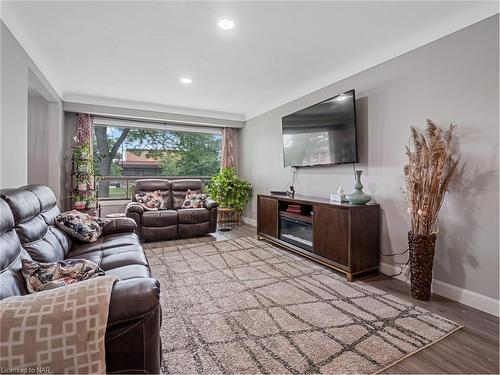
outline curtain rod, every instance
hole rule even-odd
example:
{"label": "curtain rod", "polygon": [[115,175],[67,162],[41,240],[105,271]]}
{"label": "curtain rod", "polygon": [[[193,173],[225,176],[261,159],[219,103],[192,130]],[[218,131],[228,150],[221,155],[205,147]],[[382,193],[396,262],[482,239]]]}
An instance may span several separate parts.
{"label": "curtain rod", "polygon": [[92,116],[93,122],[96,126],[105,126],[135,128],[143,128],[161,130],[181,131],[198,133],[221,134],[221,128],[200,126],[185,124],[176,124],[164,122],[133,120],[128,119],[110,118],[96,116]]}

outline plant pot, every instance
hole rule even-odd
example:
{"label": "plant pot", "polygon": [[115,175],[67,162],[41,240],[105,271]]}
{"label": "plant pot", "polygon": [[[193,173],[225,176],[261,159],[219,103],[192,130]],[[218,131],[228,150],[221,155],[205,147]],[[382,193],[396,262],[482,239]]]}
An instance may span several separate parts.
{"label": "plant pot", "polygon": [[87,184],[85,183],[79,183],[78,186],[78,190],[81,191],[86,191],[87,189]]}
{"label": "plant pot", "polygon": [[86,205],[86,202],[84,201],[77,201],[73,203],[73,208],[77,210],[81,210],[85,209]]}
{"label": "plant pot", "polygon": [[84,164],[78,166],[78,172],[83,173],[88,173],[89,170],[88,165]]}
{"label": "plant pot", "polygon": [[218,211],[218,229],[222,231],[229,231],[233,229],[236,223],[237,218],[236,217],[236,212],[234,209],[226,208],[219,208]]}
{"label": "plant pot", "polygon": [[411,292],[413,297],[417,299],[426,301],[430,299],[431,291],[433,264],[436,238],[436,234],[426,235],[421,235],[410,232],[408,234],[408,239],[410,258],[411,284]]}

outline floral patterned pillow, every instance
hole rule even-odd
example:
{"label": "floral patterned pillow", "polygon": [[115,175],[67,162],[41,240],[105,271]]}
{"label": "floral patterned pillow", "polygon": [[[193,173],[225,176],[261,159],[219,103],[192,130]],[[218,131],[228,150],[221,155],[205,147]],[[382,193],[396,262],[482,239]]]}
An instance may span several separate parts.
{"label": "floral patterned pillow", "polygon": [[205,194],[197,193],[190,190],[188,190],[184,201],[181,207],[182,209],[191,208],[202,208],[203,204],[206,199],[207,198]]}
{"label": "floral patterned pillow", "polygon": [[55,219],[56,226],[68,234],[72,237],[84,242],[95,242],[102,233],[102,228],[112,220],[92,216],[75,210],[73,210],[58,215]]}
{"label": "floral patterned pillow", "polygon": [[41,263],[30,259],[22,258],[22,273],[27,285],[27,289],[31,293],[57,288],[99,276],[103,276],[105,273],[99,266],[92,262],[84,259],[70,259],[59,262],[49,263]]}
{"label": "floral patterned pillow", "polygon": [[152,192],[137,192],[135,195],[137,202],[141,204],[145,209],[150,210],[154,210],[163,209],[163,197],[160,190]]}

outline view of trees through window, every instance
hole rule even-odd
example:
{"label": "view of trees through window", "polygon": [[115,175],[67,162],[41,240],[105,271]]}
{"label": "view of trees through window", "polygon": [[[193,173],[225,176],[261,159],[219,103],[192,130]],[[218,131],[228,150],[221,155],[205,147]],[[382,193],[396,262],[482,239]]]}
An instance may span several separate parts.
{"label": "view of trees through window", "polygon": [[125,179],[110,179],[106,176],[211,176],[217,173],[220,168],[221,138],[220,134],[199,133],[137,128],[121,128],[106,126],[94,126],[94,154],[97,174],[104,177],[99,184],[99,197],[121,198],[126,196],[127,183]]}

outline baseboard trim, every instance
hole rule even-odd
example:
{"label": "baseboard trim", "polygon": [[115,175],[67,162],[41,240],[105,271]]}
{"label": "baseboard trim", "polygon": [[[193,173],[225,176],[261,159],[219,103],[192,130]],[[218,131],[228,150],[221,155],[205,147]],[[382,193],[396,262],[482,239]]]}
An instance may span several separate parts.
{"label": "baseboard trim", "polygon": [[[463,304],[469,306],[498,317],[500,316],[500,301],[496,299],[462,288],[455,286],[439,280],[433,280],[432,288],[432,292],[436,294],[450,299]],[[399,267],[385,263],[380,263],[380,271],[389,275],[394,274],[399,272]],[[399,275],[394,278],[404,282],[409,283],[405,275]]]}
{"label": "baseboard trim", "polygon": [[246,224],[248,224],[256,227],[257,225],[257,221],[254,219],[250,219],[252,218],[242,216],[242,221]]}

